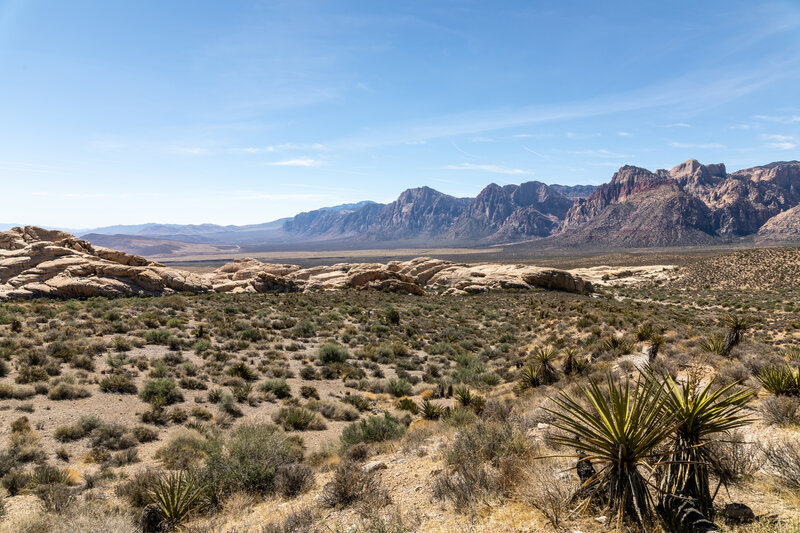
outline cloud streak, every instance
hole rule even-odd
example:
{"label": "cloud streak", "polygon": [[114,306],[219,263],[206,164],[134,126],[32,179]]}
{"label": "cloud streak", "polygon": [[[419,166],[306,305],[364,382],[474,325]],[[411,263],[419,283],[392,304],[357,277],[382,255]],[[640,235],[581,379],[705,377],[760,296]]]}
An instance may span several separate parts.
{"label": "cloud streak", "polygon": [[297,159],[293,159],[271,162],[267,164],[274,166],[299,167],[315,167],[323,165],[321,161],[308,158],[301,158]]}
{"label": "cloud streak", "polygon": [[466,163],[460,163],[462,164],[448,165],[441,167],[446,170],[459,170],[480,171],[498,174],[515,175],[520,175],[531,174],[530,171],[514,168],[510,168],[498,165],[490,165]]}

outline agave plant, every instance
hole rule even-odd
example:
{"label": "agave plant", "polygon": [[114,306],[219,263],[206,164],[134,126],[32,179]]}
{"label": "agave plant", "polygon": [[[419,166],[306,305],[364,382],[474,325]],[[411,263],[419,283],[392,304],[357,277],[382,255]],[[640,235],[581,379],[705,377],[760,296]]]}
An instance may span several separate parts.
{"label": "agave plant", "polygon": [[781,366],[770,365],[760,370],[754,377],[767,391],[777,396],[796,396],[800,395],[800,368],[794,370],[787,365]]}
{"label": "agave plant", "polygon": [[558,349],[551,346],[537,347],[532,353],[533,365],[537,367],[541,384],[550,384],[556,381],[557,377],[557,371],[554,364],[558,356]]}
{"label": "agave plant", "polygon": [[183,471],[161,474],[150,492],[152,499],[158,506],[164,522],[164,526],[171,529],[178,525],[192,513],[202,507],[206,499],[205,488],[193,475]]}
{"label": "agave plant", "polygon": [[[714,378],[702,389],[691,380],[677,385],[670,376],[665,376],[665,412],[678,422],[672,444],[672,453],[662,480],[662,489],[664,493],[692,499],[704,515],[710,518],[713,512],[713,498],[709,485],[709,469],[714,460],[709,446],[710,437],[743,426],[753,421],[741,413],[754,394],[751,390],[733,390],[738,382],[722,387],[714,387]],[[656,381],[652,374],[649,379]]]}
{"label": "agave plant", "polygon": [[553,400],[558,409],[548,409],[556,418],[554,425],[567,434],[553,437],[554,442],[575,449],[574,457],[579,458],[579,464],[592,465],[593,473],[583,484],[581,507],[585,509],[594,501],[604,502],[616,519],[618,528],[622,527],[623,519],[628,518],[643,526],[652,521],[654,502],[649,489],[651,476],[664,457],[659,448],[673,433],[677,424],[674,415],[665,411],[665,395],[662,387],[653,380],[640,379],[633,384],[628,380],[618,383],[609,375],[604,388],[591,380],[588,388],[580,388],[588,407],[563,391]]}

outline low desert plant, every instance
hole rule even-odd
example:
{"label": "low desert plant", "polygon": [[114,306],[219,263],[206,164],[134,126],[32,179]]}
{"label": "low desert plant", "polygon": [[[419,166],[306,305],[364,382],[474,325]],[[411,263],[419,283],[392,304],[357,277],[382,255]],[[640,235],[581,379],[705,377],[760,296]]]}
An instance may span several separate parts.
{"label": "low desert plant", "polygon": [[352,423],[343,430],[340,439],[342,444],[345,449],[352,445],[360,442],[373,443],[380,442],[397,438],[403,435],[405,431],[405,426],[395,417],[386,412],[382,415],[374,415],[357,422]]}
{"label": "low desert plant", "polygon": [[297,430],[301,431],[310,430],[322,430],[326,429],[326,424],[318,414],[312,411],[302,407],[291,406],[282,408],[273,416],[273,420],[287,430]]}
{"label": "low desert plant", "polygon": [[183,396],[174,381],[168,378],[162,378],[146,382],[140,394],[140,398],[146,402],[159,407],[169,405],[183,401]]}
{"label": "low desert plant", "polygon": [[368,499],[377,506],[385,506],[391,502],[388,492],[383,488],[377,473],[366,471],[357,463],[345,459],[339,465],[334,473],[333,479],[325,486],[321,494],[321,503],[327,507],[345,507]]}
{"label": "low desert plant", "polygon": [[299,463],[289,463],[278,467],[275,478],[275,488],[281,495],[287,498],[294,497],[304,492],[312,487],[314,483],[314,471],[309,467]]}
{"label": "low desert plant", "polygon": [[152,499],[157,505],[164,520],[164,524],[169,530],[183,522],[193,513],[200,509],[205,503],[205,486],[192,475],[183,471],[171,472],[160,475],[151,488],[150,493]]}

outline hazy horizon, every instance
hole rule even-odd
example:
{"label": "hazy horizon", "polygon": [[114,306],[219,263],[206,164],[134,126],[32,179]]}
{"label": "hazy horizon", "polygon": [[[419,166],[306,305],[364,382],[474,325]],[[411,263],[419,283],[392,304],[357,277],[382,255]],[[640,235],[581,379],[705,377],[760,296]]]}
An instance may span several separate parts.
{"label": "hazy horizon", "polygon": [[5,200],[0,221],[66,228],[84,228],[141,223],[246,225],[267,222],[322,207],[368,200],[386,203],[408,188],[426,185],[453,196],[474,196],[486,185],[538,181],[568,185],[605,183],[622,164],[668,169],[692,157],[704,163],[724,163],[732,170],[800,157],[800,108],[794,88],[800,80],[800,6],[795,2],[673,2],[659,6],[631,2],[533,6],[526,2],[410,2],[401,4],[353,3],[347,6],[315,1],[223,4],[188,2],[118,4],[0,0],[0,63],[7,78],[0,86],[0,180]]}

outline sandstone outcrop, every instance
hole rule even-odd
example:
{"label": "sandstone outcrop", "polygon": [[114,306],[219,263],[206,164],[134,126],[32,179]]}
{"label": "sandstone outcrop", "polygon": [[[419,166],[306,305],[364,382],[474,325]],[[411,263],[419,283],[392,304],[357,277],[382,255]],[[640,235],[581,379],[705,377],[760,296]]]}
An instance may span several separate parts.
{"label": "sandstone outcrop", "polygon": [[346,289],[375,290],[423,295],[426,289],[462,294],[501,289],[530,289],[535,287],[574,292],[591,292],[591,284],[568,272],[525,265],[488,264],[468,265],[424,257],[386,263],[343,263],[305,268],[294,265],[265,263],[252,258],[237,259],[208,274],[201,275],[167,267],[144,258],[113,250],[97,247],[66,233],[27,227],[0,233],[0,298],[29,298],[44,296],[65,298],[100,296],[141,295],[160,295],[178,292],[204,293],[209,291],[240,293],[291,292]]}
{"label": "sandstone outcrop", "polygon": [[63,298],[101,296],[146,295],[158,295],[176,292],[206,292],[212,287],[206,279],[198,275],[166,267],[161,264],[114,250],[95,247],[90,243],[63,232],[46,230],[35,227],[26,227],[0,232],[0,298],[15,298],[20,299],[44,296]]}

